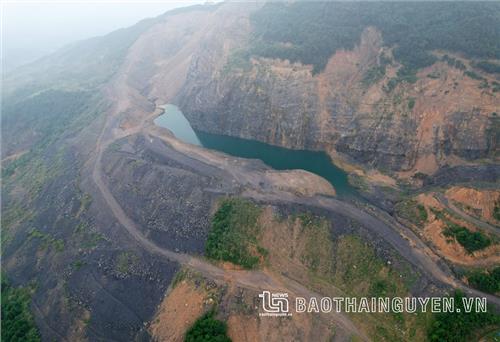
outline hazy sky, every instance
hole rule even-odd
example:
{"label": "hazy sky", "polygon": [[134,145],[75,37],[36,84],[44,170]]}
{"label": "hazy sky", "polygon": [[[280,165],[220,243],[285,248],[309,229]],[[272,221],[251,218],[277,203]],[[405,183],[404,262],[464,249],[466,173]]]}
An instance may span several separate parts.
{"label": "hazy sky", "polygon": [[74,41],[105,34],[119,28],[130,26],[142,19],[159,15],[174,8],[186,6],[205,2],[203,1],[80,1],[75,0],[40,2],[31,1],[27,2],[6,0],[2,5],[2,43],[3,51],[2,55],[4,71],[9,70],[17,66],[34,60],[57,49],[62,46]]}

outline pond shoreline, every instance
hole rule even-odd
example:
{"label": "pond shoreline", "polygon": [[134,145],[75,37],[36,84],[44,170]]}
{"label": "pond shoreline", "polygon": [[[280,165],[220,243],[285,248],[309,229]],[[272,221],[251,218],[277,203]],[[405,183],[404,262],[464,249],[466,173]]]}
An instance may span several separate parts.
{"label": "pond shoreline", "polygon": [[222,152],[237,157],[251,159],[259,159],[268,166],[276,170],[304,170],[315,174],[323,178],[331,184],[336,190],[338,195],[343,196],[357,196],[357,190],[349,184],[346,172],[334,165],[328,155],[322,151],[294,150],[278,146],[268,144],[258,141],[223,135],[213,134],[194,130],[182,113],[175,105],[167,104],[159,107],[164,110],[154,121],[154,125],[169,129],[173,133],[175,137],[184,142]]}

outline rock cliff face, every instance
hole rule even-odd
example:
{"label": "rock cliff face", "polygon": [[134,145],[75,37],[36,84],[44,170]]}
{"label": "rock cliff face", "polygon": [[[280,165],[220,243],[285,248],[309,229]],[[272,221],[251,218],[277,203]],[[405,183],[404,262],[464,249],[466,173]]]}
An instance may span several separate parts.
{"label": "rock cliff face", "polygon": [[[490,162],[498,158],[498,148],[500,101],[500,74],[488,73],[477,67],[477,61],[449,51],[431,51],[437,62],[417,70],[415,78],[409,83],[398,74],[404,67],[394,53],[396,48],[384,30],[376,25],[363,27],[355,45],[334,50],[323,70],[316,70],[314,66],[273,58],[264,58],[251,52],[255,42],[255,18],[263,4],[224,3],[214,6],[203,6],[162,16],[139,25],[127,34],[120,49],[125,54],[105,67],[114,71],[108,82],[128,93],[121,100],[123,126],[129,127],[140,122],[140,116],[153,110],[153,104],[172,102],[179,105],[196,130],[257,140],[290,148],[323,150],[333,156],[340,155],[366,166],[408,177],[418,172],[432,174],[443,167],[467,164],[480,160]],[[121,37],[108,36],[89,45],[100,49],[108,46],[107,39],[114,41]],[[23,84],[30,80],[22,74],[6,81]],[[46,70],[57,74],[58,66],[53,65]],[[293,48],[293,43],[281,42],[283,46]],[[71,73],[63,69],[63,76]],[[489,60],[498,65],[499,60]]]}
{"label": "rock cliff face", "polygon": [[[323,150],[333,156],[342,156],[368,167],[408,177],[418,172],[432,174],[445,166],[463,165],[485,159],[491,161],[497,157],[499,128],[500,86],[499,74],[485,72],[477,67],[476,61],[448,51],[431,51],[437,62],[417,70],[415,79],[409,82],[399,76],[403,66],[395,55],[395,46],[388,43],[383,30],[375,25],[363,27],[353,47],[335,49],[323,70],[315,70],[313,66],[281,59],[260,57],[252,52],[255,41],[255,20],[263,4],[224,3],[219,5],[183,11],[159,18],[144,30],[126,51],[123,61],[113,77],[118,88],[126,82],[129,102],[122,108],[134,107],[138,110],[127,109],[123,125],[134,125],[142,114],[152,111],[153,105],[171,102],[179,105],[196,130],[257,140],[290,148]],[[282,42],[287,47],[292,43]]]}
{"label": "rock cliff face", "polygon": [[[384,38],[376,27],[365,27],[357,46],[350,50],[337,50],[321,73],[313,75],[312,66],[280,60],[253,57],[247,60],[239,56],[238,51],[250,39],[252,27],[247,23],[251,10],[242,12],[240,20],[225,28],[224,34],[207,34],[203,41],[203,47],[192,55],[185,81],[175,99],[196,130],[258,140],[272,144],[299,149],[320,149],[331,153],[340,152],[365,165],[388,171],[398,171],[407,176],[419,171],[431,174],[445,165],[464,164],[482,158],[492,158],[497,150],[498,120],[495,114],[500,107],[500,98],[492,89],[483,87],[485,81],[493,84],[497,81],[492,74],[481,74],[482,80],[472,78],[439,58],[445,53],[435,52],[439,62],[418,71],[416,83],[401,82],[392,84],[401,66],[392,55],[392,48],[384,45]],[[472,61],[454,56],[471,69]]]}
{"label": "rock cliff face", "polygon": [[[2,154],[2,266],[14,286],[32,287],[32,309],[43,340],[149,340],[144,322],[149,322],[180,265],[151,253],[150,246],[141,244],[122,222],[133,221],[141,235],[168,250],[196,254],[203,251],[216,200],[225,195],[240,195],[250,188],[258,195],[276,190],[302,195],[325,192],[325,180],[299,171],[276,173],[253,160],[245,161],[183,147],[172,138],[168,144],[147,134],[156,104],[177,103],[196,129],[241,137],[293,148],[323,150],[333,156],[340,154],[369,166],[408,177],[422,171],[433,176],[418,175],[425,191],[459,182],[499,182],[498,139],[500,132],[499,77],[479,71],[473,61],[449,52],[434,51],[438,61],[419,70],[413,83],[398,80],[399,63],[380,28],[373,26],[363,27],[355,44],[331,53],[324,69],[316,70],[310,65],[244,54],[253,43],[252,17],[262,4],[220,3],[174,11],[130,28],[74,45],[42,60],[22,68],[2,80],[2,132],[6,142]],[[383,266],[396,255],[394,250],[366,224],[334,212],[328,216],[339,239],[348,233],[361,236],[360,247],[372,242]],[[383,198],[382,206],[390,211],[401,192],[382,193],[382,185],[396,186],[396,180],[373,171],[365,173],[380,185],[372,198]],[[314,209],[302,204],[279,205],[283,218]],[[290,339],[302,339],[309,326],[307,322],[294,329]],[[434,284],[422,276],[414,289],[427,289],[434,294]],[[366,259],[366,252],[356,252],[346,243],[345,259],[352,263],[354,254]],[[248,316],[241,316],[233,327],[248,326]],[[280,238],[284,234],[275,234],[281,245],[299,242]],[[398,338],[409,336],[396,324]],[[276,233],[274,221],[268,219],[269,229]],[[122,220],[118,208],[128,213]],[[368,282],[355,280],[367,289]]]}

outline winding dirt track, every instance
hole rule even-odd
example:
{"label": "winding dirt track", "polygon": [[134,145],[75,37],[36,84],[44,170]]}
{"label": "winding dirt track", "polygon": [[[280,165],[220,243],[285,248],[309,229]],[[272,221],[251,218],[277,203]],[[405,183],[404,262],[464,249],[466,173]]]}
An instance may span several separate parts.
{"label": "winding dirt track", "polygon": [[[106,148],[112,143],[118,139],[138,132],[140,129],[133,129],[117,134],[112,133],[115,129],[114,124],[117,120],[113,117],[109,117],[97,142],[97,152],[92,174],[93,179],[105,201],[118,221],[137,242],[143,247],[150,252],[181,264],[195,270],[204,276],[221,284],[231,282],[236,284],[241,287],[257,291],[267,290],[274,291],[285,291],[294,296],[299,296],[307,298],[314,297],[320,297],[320,295],[309,290],[293,280],[288,281],[284,284],[273,278],[269,275],[260,271],[245,271],[225,270],[201,259],[186,254],[173,252],[173,251],[160,247],[145,237],[141,232],[133,221],[129,218],[108,188],[103,178],[102,169],[102,155]],[[337,313],[333,313],[329,315],[324,315],[324,318],[330,319],[349,333],[356,335],[367,341],[370,339],[352,323],[347,316]],[[111,136],[108,140],[104,141],[107,134]]]}
{"label": "winding dirt track", "polygon": [[[320,208],[334,211],[345,215],[360,223],[365,227],[375,232],[399,252],[400,255],[406,260],[439,283],[451,286],[460,289],[470,296],[479,297],[486,297],[488,302],[500,307],[500,298],[468,287],[463,283],[455,279],[450,271],[447,267],[438,265],[438,257],[409,229],[399,224],[393,219],[385,218],[381,219],[371,215],[349,204],[336,199],[319,196],[308,198],[303,198],[287,199],[285,193],[284,196],[279,198],[275,198],[274,201],[279,202],[284,202],[299,203]],[[249,195],[254,198],[269,201],[273,200],[272,195]]]}
{"label": "winding dirt track", "polygon": [[[288,203],[301,204],[306,206],[320,208],[347,216],[377,234],[393,247],[405,259],[425,274],[439,283],[460,289],[471,296],[488,298],[488,302],[500,307],[500,298],[468,287],[462,282],[455,279],[453,273],[429,247],[410,229],[401,224],[385,212],[377,209],[375,213],[371,214],[349,203],[330,197],[319,195],[311,197],[300,197],[290,192],[274,190],[258,191],[262,179],[258,178],[239,168],[229,167],[224,170],[231,176],[243,184],[249,184],[250,189],[243,193],[243,196],[268,203]],[[187,145],[170,136],[158,134],[158,130],[152,129],[147,124],[143,130],[148,132],[147,135],[165,141],[179,152],[196,158],[196,162],[224,168],[224,165],[217,165],[213,159],[207,158],[204,153],[199,151],[201,147]],[[162,149],[156,147],[154,152],[163,153]],[[165,152],[166,158],[170,155]]]}
{"label": "winding dirt track", "polygon": [[[133,101],[146,100],[127,84],[127,76],[130,65],[124,64],[122,71],[108,89],[108,94],[114,106],[107,115],[106,120],[96,144],[96,152],[92,164],[92,178],[104,200],[117,220],[140,245],[152,253],[190,268],[219,283],[233,283],[245,288],[257,291],[265,290],[286,291],[292,296],[315,297],[321,296],[289,278],[281,279],[261,271],[246,271],[224,270],[202,259],[160,247],[146,237],[124,211],[109,189],[104,179],[102,169],[102,156],[107,147],[118,139],[135,134],[142,134],[147,137],[165,141],[180,153],[185,154],[208,166],[221,169],[233,178],[248,181],[245,183],[258,184],[254,175],[250,175],[243,170],[226,168],[222,165],[214,165],[213,160],[209,158],[197,147],[187,147],[175,139],[158,133],[152,126],[152,120],[159,112],[155,112],[145,116],[144,109],[137,109],[138,113],[137,118],[143,117],[140,124],[128,129],[121,129],[119,125],[122,114],[134,112],[134,108],[139,108]],[[489,302],[500,306],[500,299],[470,288],[454,278],[449,270],[438,266],[439,258],[410,230],[396,222],[388,215],[381,213],[376,217],[350,204],[326,196],[300,197],[288,192],[279,191],[263,192],[257,187],[249,187],[255,190],[249,190],[242,195],[270,203],[281,203],[285,202],[305,205],[333,211],[351,218],[376,233],[391,245],[408,261],[437,282],[461,289],[471,296],[487,297]],[[346,315],[335,313],[320,316],[332,321],[348,333],[357,335],[364,340],[370,339],[354,325]]]}
{"label": "winding dirt track", "polygon": [[497,235],[500,234],[500,227],[495,227],[486,222],[477,219],[469,215],[456,206],[446,198],[443,194],[437,192],[436,197],[446,208],[459,217],[470,223],[474,225],[490,232]]}
{"label": "winding dirt track", "polygon": [[[287,278],[281,281],[261,271],[248,271],[226,270],[216,266],[202,259],[163,248],[146,238],[125,212],[112,194],[103,178],[102,167],[102,155],[106,148],[116,140],[133,134],[142,133],[150,137],[154,137],[160,140],[165,140],[165,136],[159,136],[145,124],[137,128],[121,131],[116,129],[116,119],[112,115],[107,121],[97,143],[97,152],[92,174],[93,179],[105,201],[118,221],[139,244],[150,252],[195,270],[204,276],[219,283],[234,283],[241,287],[257,291],[267,290],[276,291],[286,291],[293,296],[299,296],[307,298],[321,296],[293,280]],[[480,297],[487,297],[489,302],[500,306],[500,298],[469,288],[464,284],[454,279],[449,270],[444,270],[437,264],[437,260],[430,257],[432,253],[426,245],[412,232],[388,217],[382,219],[371,215],[352,205],[330,197],[319,196],[309,197],[298,197],[290,193],[273,191],[264,193],[252,189],[242,194],[247,197],[271,203],[293,203],[316,207],[340,213],[360,223],[367,228],[374,231],[392,246],[408,261],[425,273],[440,283],[446,284],[461,289],[469,295]],[[322,315],[325,319],[330,319],[349,333],[360,336],[364,340],[370,339],[354,325],[346,315],[336,313],[329,315]],[[233,175],[242,180],[244,175],[233,170]]]}

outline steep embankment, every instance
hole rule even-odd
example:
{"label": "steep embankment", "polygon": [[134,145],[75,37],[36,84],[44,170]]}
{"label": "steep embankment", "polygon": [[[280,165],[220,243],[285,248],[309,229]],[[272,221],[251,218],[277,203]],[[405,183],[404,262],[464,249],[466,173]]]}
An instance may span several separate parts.
{"label": "steep embankment", "polygon": [[[155,226],[154,222],[144,220],[149,217],[149,211],[159,212],[147,204],[137,212],[131,220],[121,207],[120,201],[129,207],[135,196],[142,196],[144,189],[138,188],[136,177],[147,177],[139,184],[147,184],[158,177],[152,176],[151,172],[168,173],[170,179],[179,177],[189,184],[193,184],[191,189],[179,189],[191,191],[200,187],[218,187],[211,179],[202,180],[211,173],[208,166],[174,152],[173,155],[163,157],[160,163],[167,163],[163,170],[149,167],[143,164],[153,157],[147,155],[145,160],[133,158],[126,163],[114,159],[111,155],[103,154],[106,147],[121,137],[141,131],[151,132],[148,126],[141,128],[146,119],[147,107],[139,104],[148,102],[143,93],[147,87],[141,91],[137,91],[137,85],[146,81],[137,70],[141,69],[141,48],[148,40],[139,39],[132,47],[121,72],[109,89],[117,104],[109,116],[99,143],[98,158],[93,167],[92,177],[116,217],[127,229],[137,242],[159,255],[178,261],[204,273],[207,277],[218,279],[228,273],[196,260],[156,245],[165,243],[171,249],[171,238],[178,239],[193,240],[195,250],[200,231],[195,230],[185,231],[181,229],[194,224],[185,225],[186,217],[166,227]],[[174,65],[182,57],[198,53],[199,44],[210,22],[218,22],[218,15],[224,15],[235,7],[221,8],[196,23],[197,29],[188,36],[186,45],[168,58],[165,63]],[[427,256],[420,251],[406,256],[426,272],[446,283],[454,282]],[[395,247],[400,243],[407,244],[400,236],[389,230],[383,222],[374,223],[373,218],[361,213],[353,214],[355,220],[363,221],[363,217],[372,223],[367,226],[377,226],[388,234],[378,232]],[[246,287],[249,283],[246,277],[250,277],[252,283],[258,287],[262,284],[272,284],[263,278],[254,279],[250,273],[241,273],[235,272],[233,281],[240,286]],[[178,162],[193,162],[198,165],[195,169],[203,175],[193,176],[191,170],[180,171]],[[171,96],[180,88],[174,82],[157,101],[169,101]],[[197,190],[188,194],[191,203],[210,201]],[[174,73],[179,77],[189,77],[188,71],[182,63],[176,68],[170,69],[169,73]],[[196,159],[200,158],[209,164],[216,164],[217,159],[209,154],[202,156],[197,155],[196,151],[188,151]],[[191,212],[190,217],[205,220],[204,214],[209,208],[200,207],[201,213]],[[154,136],[145,136],[144,142],[152,147],[159,143]],[[257,199],[282,201],[282,193],[277,198],[257,194]],[[128,147],[121,150],[127,155],[136,155],[135,147]],[[223,169],[231,175],[234,168],[224,162]],[[172,210],[172,215],[180,215],[179,208],[169,206],[168,210]],[[241,181],[245,181],[248,173],[234,174]],[[174,140],[169,139],[179,151],[187,152]],[[102,166],[107,171],[109,179],[104,180]],[[332,204],[319,201],[321,206],[330,208]],[[172,192],[177,186],[174,181],[168,187]],[[126,187],[122,186],[116,179],[126,180]],[[411,249],[399,246],[399,252],[409,251]],[[154,28],[143,37],[148,37],[158,29]],[[131,190],[134,194],[127,200],[123,200]],[[166,153],[168,149],[164,147],[156,152]],[[103,160],[110,162],[106,167]],[[254,186],[264,183],[257,181]],[[151,189],[159,187],[151,184]],[[135,221],[142,223],[139,227]],[[159,195],[166,196],[162,191]],[[126,175],[122,172],[132,172]],[[297,199],[291,199],[293,204]],[[156,98],[151,94],[150,99]],[[166,23],[164,29],[170,25]],[[203,182],[197,184],[192,181]],[[245,186],[252,186],[251,182]],[[154,95],[156,90],[151,90]]]}
{"label": "steep embankment", "polygon": [[[327,33],[346,21],[336,13],[329,22],[324,22],[320,11],[337,11],[353,18],[356,5],[320,5],[303,8],[312,17],[318,16],[318,29],[310,24],[301,11],[301,4],[287,5],[267,5],[248,16],[249,23],[238,27],[237,36],[231,31],[221,36],[206,36],[205,48],[193,55],[189,73],[176,101],[196,129],[257,140],[293,148],[324,149],[333,155],[338,151],[364,165],[376,167],[386,171],[400,171],[399,176],[408,177],[418,172],[432,174],[444,165],[457,165],[495,158],[497,149],[499,96],[498,92],[499,76],[478,67],[477,59],[498,57],[498,46],[490,32],[457,16],[468,6],[456,10],[439,5],[416,5],[412,10],[402,11],[398,5],[388,5],[388,10],[408,19],[410,25],[418,26],[416,20],[428,17],[437,18],[451,16],[454,24],[468,27],[468,34],[477,40],[477,44],[462,42],[455,32],[450,33],[447,44],[440,46],[441,28],[422,28],[423,33],[413,33],[406,25],[398,29],[411,35],[405,40],[392,31],[396,24],[386,19],[379,20],[361,19],[355,24],[346,23],[344,39]],[[499,27],[498,19],[489,17],[487,8],[478,7],[476,13],[462,12],[466,15],[482,17],[494,27]],[[227,51],[221,47],[235,41],[240,42]],[[314,39],[324,40],[323,45],[311,43]],[[375,13],[386,5],[373,5]],[[294,24],[287,28],[287,15]],[[485,51],[487,44],[491,47],[489,56]],[[331,42],[335,45],[325,49]],[[405,46],[413,43],[413,48]]]}
{"label": "steep embankment", "polygon": [[[179,105],[195,129],[257,140],[286,147],[324,150],[333,157],[358,162],[362,167],[375,168],[405,178],[419,173],[432,174],[443,167],[493,161],[496,157],[499,128],[497,113],[500,107],[498,63],[499,49],[491,32],[462,18],[469,5],[461,5],[449,15],[455,25],[468,27],[468,36],[477,40],[477,44],[462,42],[454,27],[447,44],[443,44],[442,28],[426,29],[405,40],[404,33],[412,34],[412,29],[406,26],[398,29],[403,33],[395,34],[398,24],[380,13],[385,7],[419,27],[417,21],[429,16],[437,21],[451,9],[443,5],[416,5],[405,10],[396,5],[370,5],[375,14],[367,13],[356,5],[315,5],[299,20],[287,31],[287,16],[299,15],[302,5],[227,4],[179,13],[158,22],[142,33],[128,51],[118,74],[127,75],[129,98],[121,107],[135,106],[145,98],[157,104],[172,102]],[[499,26],[497,17],[488,17],[488,11],[497,9],[494,4],[479,6],[473,20],[483,20],[493,26]],[[362,11],[368,17],[353,24],[344,21],[354,16],[354,10]],[[345,37],[325,34],[339,25],[346,25]],[[137,124],[137,112],[121,122],[128,127]],[[330,21],[325,21],[319,13],[328,10],[335,14]],[[151,112],[151,104],[144,103],[143,112]],[[318,20],[318,28],[310,25],[313,20]],[[124,83],[124,78],[118,78],[114,84]],[[294,36],[302,31],[306,32],[302,38]],[[384,16],[384,20],[376,20],[376,15]],[[493,70],[481,66],[487,62]]]}
{"label": "steep embankment", "polygon": [[[169,13],[131,28],[69,47],[8,77],[2,114],[4,135],[10,138],[3,152],[2,215],[2,266],[15,285],[33,283],[33,313],[44,339],[64,340],[131,340],[149,336],[143,325],[151,319],[179,263],[201,272],[205,277],[255,291],[264,287],[285,289],[311,296],[311,290],[292,281],[277,282],[264,273],[227,270],[180,252],[202,252],[210,214],[215,199],[225,193],[239,194],[269,205],[318,210],[349,219],[350,224],[339,225],[343,230],[351,224],[369,240],[379,242],[381,251],[396,251],[426,276],[430,284],[464,285],[453,278],[419,239],[390,219],[380,220],[356,207],[328,197],[308,197],[324,184],[313,176],[298,173],[276,174],[257,163],[241,161],[186,146],[150,125],[156,105],[171,102],[180,104],[197,128],[288,146],[325,149],[334,156],[336,149],[362,162],[388,166],[394,170],[434,170],[445,162],[466,163],[462,158],[483,158],[496,148],[493,109],[498,108],[491,76],[464,75],[459,63],[444,58],[420,69],[416,83],[399,80],[394,84],[402,63],[393,52],[393,40],[387,43],[387,33],[374,23],[353,29],[354,43],[330,47],[321,61],[293,58],[296,64],[277,59],[277,54],[253,50],[251,56],[246,55],[256,31],[254,16],[263,5],[226,3],[214,6],[201,6]],[[349,333],[366,332],[342,315],[333,320]],[[276,47],[287,49],[299,46],[284,39]],[[303,177],[303,183],[283,181],[286,177]],[[287,18],[287,14],[270,12],[274,18]],[[330,40],[321,38],[316,46],[329,45]],[[469,59],[459,58],[470,69]],[[79,108],[69,109],[67,101]],[[421,159],[425,167],[415,167]],[[302,336],[299,328],[293,336]]]}

